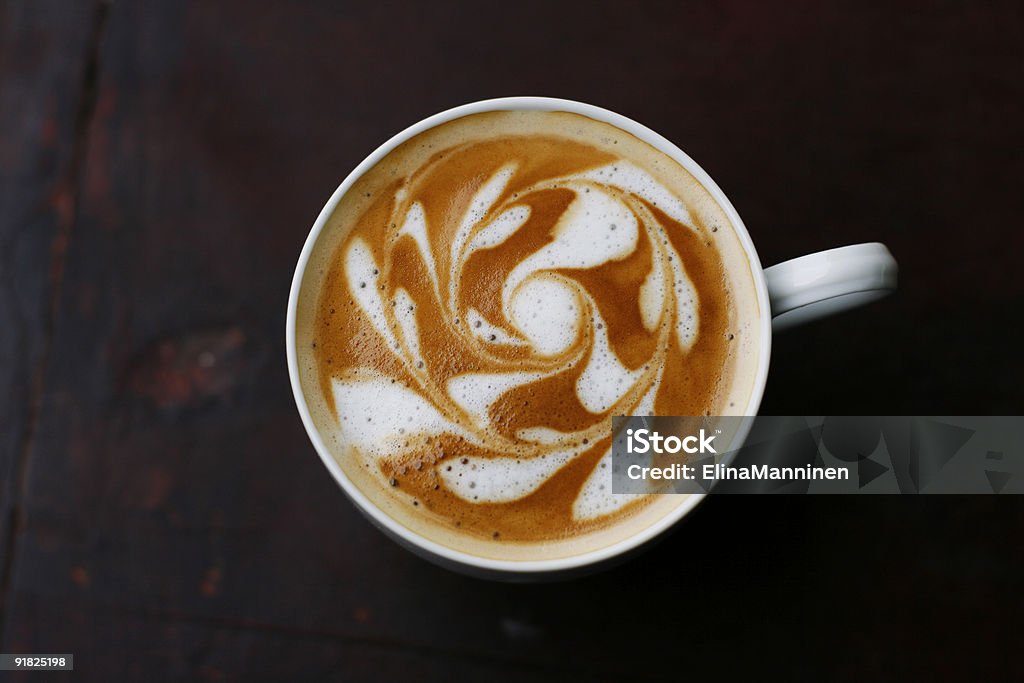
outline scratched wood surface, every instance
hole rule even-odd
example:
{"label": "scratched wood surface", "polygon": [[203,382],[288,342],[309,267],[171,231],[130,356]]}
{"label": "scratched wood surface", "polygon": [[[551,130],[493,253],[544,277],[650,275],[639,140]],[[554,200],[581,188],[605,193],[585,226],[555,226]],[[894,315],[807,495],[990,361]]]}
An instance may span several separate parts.
{"label": "scratched wood surface", "polygon": [[14,561],[13,545],[26,524],[22,502],[25,477],[45,384],[44,379],[54,329],[55,303],[61,286],[68,238],[73,227],[77,198],[77,178],[81,170],[83,125],[87,100],[83,84],[88,74],[89,43],[95,38],[92,8],[87,3],[66,8],[56,1],[9,3],[0,7],[0,499],[0,608],[6,618],[12,595],[10,590]]}
{"label": "scratched wood surface", "polygon": [[765,264],[839,244],[881,239],[901,261],[901,293],[869,308],[777,337],[763,412],[770,414],[1021,414],[1022,366],[1019,353],[1024,156],[1024,57],[1020,3],[959,3],[895,12],[891,5],[727,2],[714,5],[520,2],[501,8],[424,4],[8,0],[0,5],[0,489],[2,497],[1,652],[74,652],[78,680],[213,681],[288,680],[660,680],[733,675],[820,679],[1001,677],[1022,667],[1017,651],[1024,586],[1024,504],[1014,499],[711,499],[667,540],[622,568],[569,583],[511,587],[468,579],[428,565],[381,537],[346,501],[310,447],[292,403],[284,359],[284,309],[293,265],[312,219],[343,176],[380,142],[423,116],[466,101],[511,94],[555,95],[592,102],[638,118],[679,144],[717,179],[743,216]]}

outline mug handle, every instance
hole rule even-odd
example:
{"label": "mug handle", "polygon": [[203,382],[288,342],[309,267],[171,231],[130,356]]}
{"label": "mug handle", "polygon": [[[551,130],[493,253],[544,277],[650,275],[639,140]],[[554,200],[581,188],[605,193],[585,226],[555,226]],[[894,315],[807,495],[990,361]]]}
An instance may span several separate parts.
{"label": "mug handle", "polygon": [[840,247],[792,259],[765,269],[765,275],[773,319],[773,331],[778,331],[858,306],[883,297],[896,289],[898,266],[892,255],[884,244],[873,242]]}

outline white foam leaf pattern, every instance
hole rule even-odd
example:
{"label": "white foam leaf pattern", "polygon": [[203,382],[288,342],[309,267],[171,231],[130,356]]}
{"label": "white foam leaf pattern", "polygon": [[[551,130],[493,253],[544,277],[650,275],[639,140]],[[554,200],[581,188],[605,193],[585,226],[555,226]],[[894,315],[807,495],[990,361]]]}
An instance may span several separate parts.
{"label": "white foam leaf pattern", "polygon": [[520,228],[525,224],[531,213],[530,206],[520,205],[511,208],[499,215],[494,221],[480,229],[466,249],[464,260],[468,258],[471,254],[479,250],[493,248],[505,242]]}
{"label": "white foam leaf pattern", "polygon": [[451,255],[452,272],[450,272],[450,307],[454,310],[455,293],[458,281],[458,277],[454,268],[462,262],[463,250],[481,221],[485,217],[502,193],[515,172],[517,164],[511,163],[504,166],[482,185],[471,199],[469,208],[452,238]]}
{"label": "white foam leaf pattern", "polygon": [[595,323],[593,331],[594,339],[591,355],[585,369],[578,379],[576,386],[578,397],[586,409],[593,413],[602,413],[611,409],[615,404],[633,385],[643,373],[643,368],[630,371],[620,362],[610,347],[606,324],[595,306],[593,312]]}
{"label": "white foam leaf pattern", "polygon": [[437,266],[430,247],[425,211],[421,203],[417,201],[412,204],[407,211],[405,219],[397,234],[400,236],[407,235],[414,239],[431,278],[436,292],[439,288],[439,284],[436,270]]}
{"label": "white foam leaf pattern", "polygon": [[577,451],[555,451],[530,459],[510,457],[483,458],[477,457],[453,458],[451,468],[439,468],[438,472],[447,488],[464,500],[480,503],[504,503],[520,499],[534,492],[571,459]]}
{"label": "white foam leaf pattern", "polygon": [[349,276],[349,286],[355,300],[372,324],[374,328],[385,340],[390,348],[397,350],[398,344],[387,323],[384,312],[384,308],[379,291],[379,267],[374,258],[371,250],[361,238],[355,238],[346,252],[345,269]]}
{"label": "white foam leaf pattern", "polygon": [[584,483],[579,494],[573,504],[573,515],[575,519],[586,520],[613,513],[638,499],[643,498],[645,494],[612,494],[612,452],[609,448]]}
{"label": "white foam leaf pattern", "polygon": [[650,202],[676,221],[691,228],[693,222],[690,212],[684,203],[647,172],[631,163],[622,160],[585,172],[576,177],[614,186],[632,193]]}
{"label": "white foam leaf pattern", "polygon": [[416,434],[438,435],[447,433],[465,437],[468,441],[477,442],[473,434],[455,424],[415,391],[389,377],[367,370],[346,378],[332,380],[332,390],[342,438],[363,454],[377,458],[400,452],[404,441]]}
{"label": "white foam leaf pattern", "polygon": [[419,333],[416,318],[416,304],[405,288],[399,288],[395,294],[395,316],[398,321],[406,347],[411,356],[414,363],[418,365],[424,362],[421,354]]}

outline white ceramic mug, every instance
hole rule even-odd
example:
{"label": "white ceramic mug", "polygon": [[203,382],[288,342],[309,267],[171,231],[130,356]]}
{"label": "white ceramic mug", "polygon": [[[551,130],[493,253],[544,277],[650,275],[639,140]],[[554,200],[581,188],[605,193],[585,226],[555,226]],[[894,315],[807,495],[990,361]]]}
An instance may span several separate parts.
{"label": "white ceramic mug", "polygon": [[[318,215],[302,250],[291,285],[286,326],[287,359],[293,392],[303,423],[324,464],[361,512],[393,539],[428,560],[459,571],[483,577],[520,580],[580,574],[611,563],[634,552],[676,524],[699,503],[703,496],[689,494],[671,512],[631,537],[612,545],[579,555],[549,560],[511,561],[490,559],[454,550],[412,532],[381,511],[350,481],[328,450],[313,422],[300,385],[296,349],[296,306],[304,271],[319,234],[345,193],[359,177],[401,143],[429,129],[459,117],[495,110],[565,111],[575,113],[611,124],[645,141],[677,161],[696,178],[723,208],[746,252],[754,278],[761,315],[761,346],[755,383],[744,415],[756,415],[767,379],[772,331],[815,319],[880,298],[896,288],[897,264],[885,246],[879,243],[858,244],[812,254],[763,269],[745,226],[725,194],[700,166],[667,139],[635,121],[602,108],[568,100],[539,97],[514,97],[481,101],[456,107],[422,120],[388,140],[365,159],[345,178]],[[741,432],[733,443],[738,449],[746,434]]]}

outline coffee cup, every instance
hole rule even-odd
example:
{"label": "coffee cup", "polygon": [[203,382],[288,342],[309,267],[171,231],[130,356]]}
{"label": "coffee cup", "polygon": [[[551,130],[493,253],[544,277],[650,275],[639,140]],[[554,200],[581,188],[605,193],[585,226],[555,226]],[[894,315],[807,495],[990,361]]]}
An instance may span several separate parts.
{"label": "coffee cup", "polygon": [[[578,575],[621,561],[663,535],[700,503],[701,495],[682,495],[670,510],[613,542],[552,557],[543,555],[498,556],[486,551],[477,552],[443,542],[400,520],[353,481],[352,473],[341,466],[329,442],[337,436],[325,434],[322,420],[315,419],[303,356],[311,351],[298,348],[300,301],[312,258],[325,247],[318,244],[324,230],[353,186],[398,147],[421,135],[462,118],[496,112],[555,112],[571,114],[608,125],[660,152],[683,168],[714,201],[728,223],[749,274],[751,301],[750,325],[758,330],[749,350],[748,384],[743,404],[734,406],[737,414],[756,415],[767,379],[772,332],[858,306],[890,293],[896,288],[897,264],[886,247],[878,242],[851,245],[807,255],[764,269],[747,230],[728,198],[702,168],[669,140],[629,118],[595,106],[567,100],[541,97],[512,97],[477,102],[450,109],[416,123],[384,143],[355,168],[338,187],[316,219],[300,255],[290,290],[286,328],[287,359],[293,392],[301,418],[317,453],[347,496],[366,517],[390,537],[417,554],[440,565],[475,576],[521,581]],[[734,447],[741,445],[745,434],[741,432],[732,441]]]}

